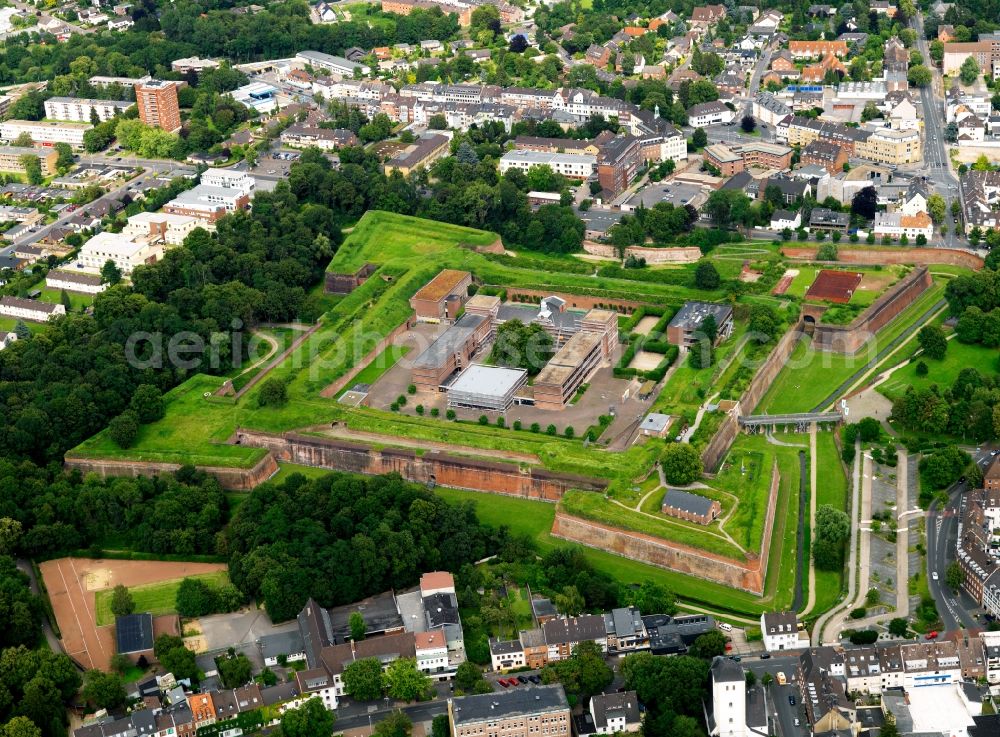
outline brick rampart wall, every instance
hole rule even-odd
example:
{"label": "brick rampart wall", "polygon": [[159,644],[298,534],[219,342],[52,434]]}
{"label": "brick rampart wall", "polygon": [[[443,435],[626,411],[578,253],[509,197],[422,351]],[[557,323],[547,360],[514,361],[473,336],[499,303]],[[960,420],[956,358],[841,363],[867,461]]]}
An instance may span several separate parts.
{"label": "brick rampart wall", "polygon": [[[882,248],[872,247],[861,249],[848,248],[843,245],[838,249],[838,263],[874,265],[881,264],[889,265],[900,264],[926,265],[945,264],[970,268],[979,271],[984,265],[983,259],[973,254],[955,249],[921,248]],[[783,247],[780,252],[788,258],[798,260],[815,260],[818,251],[818,247]]]}
{"label": "brick rampart wall", "polygon": [[567,490],[572,488],[602,492],[607,484],[604,480],[551,472],[542,469],[522,467],[513,463],[486,461],[433,451],[418,455],[415,450],[390,448],[376,449],[362,444],[333,439],[288,433],[279,435],[240,429],[235,434],[235,442],[253,447],[266,447],[277,460],[340,471],[372,475],[397,473],[409,481],[557,502]]}
{"label": "brick rampart wall", "polygon": [[704,468],[711,471],[716,470],[728,451],[740,430],[738,422],[738,414],[753,412],[789,358],[801,334],[801,322],[783,336],[761,367],[740,399],[737,407],[728,413],[712,438],[702,452],[702,460]]}
{"label": "brick rampart wall", "polygon": [[813,339],[816,349],[852,355],[868,344],[878,330],[886,325],[916,300],[927,289],[932,285],[932,278],[927,267],[919,267],[908,274],[877,300],[851,323],[845,326],[816,323],[813,333]]}
{"label": "brick rampart wall", "polygon": [[[78,470],[85,474],[95,473],[102,477],[123,476],[134,477],[159,475],[176,471],[182,464],[121,460],[82,458],[67,458],[63,466],[68,470]],[[198,470],[208,473],[216,477],[224,488],[232,490],[250,490],[271,477],[278,471],[278,466],[272,454],[268,454],[250,469],[209,466],[197,466]]]}
{"label": "brick rampart wall", "polygon": [[551,532],[555,537],[578,543],[662,568],[668,569],[759,595],[763,593],[764,574],[760,558],[739,562],[662,539],[634,532],[614,528],[557,511]]}
{"label": "brick rampart wall", "polygon": [[[625,249],[625,256],[633,255],[637,258],[644,258],[648,264],[677,263],[694,263],[701,259],[702,255],[701,250],[697,247],[663,247],[641,246],[630,246]],[[586,253],[603,258],[619,260],[619,253],[617,248],[613,245],[584,240],[583,247]]]}

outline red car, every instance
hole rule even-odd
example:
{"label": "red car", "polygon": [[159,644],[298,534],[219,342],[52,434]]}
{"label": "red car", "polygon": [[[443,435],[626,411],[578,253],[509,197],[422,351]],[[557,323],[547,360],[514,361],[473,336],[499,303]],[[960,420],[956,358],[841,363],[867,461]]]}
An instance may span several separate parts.
{"label": "red car", "polygon": [[507,688],[509,685],[506,679],[498,679],[498,684],[504,688]]}
{"label": "red car", "polygon": [[933,640],[937,638],[938,636],[938,632],[936,631],[930,631],[932,632],[928,632],[925,636],[925,639],[929,640]]}

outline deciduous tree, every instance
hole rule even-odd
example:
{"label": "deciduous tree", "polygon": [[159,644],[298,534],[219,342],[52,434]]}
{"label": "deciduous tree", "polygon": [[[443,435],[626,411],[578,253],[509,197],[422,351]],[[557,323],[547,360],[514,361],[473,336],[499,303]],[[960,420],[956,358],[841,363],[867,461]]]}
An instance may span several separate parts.
{"label": "deciduous tree", "polygon": [[346,692],[357,701],[370,701],[380,698],[383,691],[382,668],[378,658],[366,658],[351,662],[344,668],[343,679]]}
{"label": "deciduous tree", "polygon": [[326,708],[320,698],[316,697],[309,699],[298,708],[288,709],[281,715],[281,732],[284,737],[329,737],[332,733],[335,720],[335,714]]}

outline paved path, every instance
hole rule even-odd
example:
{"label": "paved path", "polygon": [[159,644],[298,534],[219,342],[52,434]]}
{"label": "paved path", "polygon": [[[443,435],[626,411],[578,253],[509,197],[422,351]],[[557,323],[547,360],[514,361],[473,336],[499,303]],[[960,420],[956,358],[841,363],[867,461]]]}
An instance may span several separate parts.
{"label": "paved path", "polygon": [[784,447],[801,448],[806,448],[806,445],[797,443],[790,443],[778,440],[771,431],[768,431],[765,436],[766,441],[771,444]]}
{"label": "paved path", "polygon": [[896,586],[896,606],[895,617],[907,617],[909,613],[909,541],[908,524],[904,519],[908,514],[908,457],[905,450],[898,450],[897,478],[897,546],[896,551],[897,563]]}
{"label": "paved path", "polygon": [[[30,560],[22,559],[18,559],[16,562],[17,567],[29,577],[29,587],[32,593],[39,596],[43,595],[40,588],[34,568]],[[59,653],[63,652],[62,644],[56,636],[46,615],[42,620],[42,630],[49,648],[52,652]]]}

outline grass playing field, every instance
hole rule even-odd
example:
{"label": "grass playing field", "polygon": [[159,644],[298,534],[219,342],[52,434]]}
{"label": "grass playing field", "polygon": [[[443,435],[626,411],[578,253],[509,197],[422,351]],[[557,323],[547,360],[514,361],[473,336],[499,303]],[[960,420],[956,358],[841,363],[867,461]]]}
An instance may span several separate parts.
{"label": "grass playing field", "polygon": [[[176,613],[176,598],[182,579],[176,579],[129,588],[135,604],[135,611],[141,613],[149,612],[155,616]],[[111,610],[112,589],[106,589],[95,592],[95,608],[98,627],[114,623],[114,615]],[[218,588],[229,582],[227,572],[220,571],[215,573],[201,574],[192,577],[203,581],[210,586]]]}

